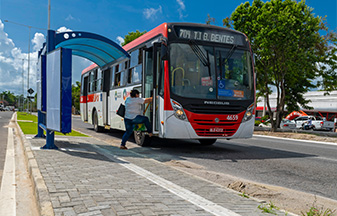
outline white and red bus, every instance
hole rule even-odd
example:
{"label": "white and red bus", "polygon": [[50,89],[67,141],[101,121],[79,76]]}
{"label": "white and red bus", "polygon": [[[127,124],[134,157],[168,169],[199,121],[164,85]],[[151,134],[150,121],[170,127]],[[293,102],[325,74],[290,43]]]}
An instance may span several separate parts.
{"label": "white and red bus", "polygon": [[[174,139],[195,139],[205,145],[211,145],[218,139],[248,138],[252,137],[255,118],[255,78],[253,62],[253,56],[248,39],[243,33],[225,28],[202,24],[180,23],[164,23],[124,46],[123,49],[130,53],[130,58],[119,61],[102,71],[94,64],[83,70],[81,80],[82,85],[81,94],[81,116],[83,121],[93,124],[96,132],[106,128],[125,130],[123,118],[115,114],[119,105],[125,101],[133,88],[140,91],[143,97],[153,96],[153,102],[144,114],[149,117],[153,127],[154,135],[161,138]],[[138,145],[146,144],[148,138],[145,132],[135,132],[135,139]]]}

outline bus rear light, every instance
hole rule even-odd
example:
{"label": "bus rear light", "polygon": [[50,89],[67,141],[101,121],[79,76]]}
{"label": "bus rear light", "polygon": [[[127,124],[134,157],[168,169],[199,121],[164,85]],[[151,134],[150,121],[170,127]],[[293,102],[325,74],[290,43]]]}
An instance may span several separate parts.
{"label": "bus rear light", "polygon": [[164,125],[164,121],[161,121],[161,124]]}

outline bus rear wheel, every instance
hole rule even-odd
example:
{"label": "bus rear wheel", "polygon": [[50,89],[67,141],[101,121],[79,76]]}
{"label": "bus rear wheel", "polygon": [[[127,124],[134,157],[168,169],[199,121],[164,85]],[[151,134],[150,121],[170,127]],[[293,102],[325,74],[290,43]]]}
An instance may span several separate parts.
{"label": "bus rear wheel", "polygon": [[213,145],[216,141],[218,139],[199,139],[200,144],[203,145],[207,146],[208,145]]}
{"label": "bus rear wheel", "polygon": [[103,131],[103,127],[99,126],[98,125],[98,116],[97,111],[94,111],[93,119],[93,123],[94,129],[96,132],[100,132]]}
{"label": "bus rear wheel", "polygon": [[151,138],[143,132],[141,131],[134,131],[134,138],[136,142],[136,144],[143,147],[149,145],[151,142]]}

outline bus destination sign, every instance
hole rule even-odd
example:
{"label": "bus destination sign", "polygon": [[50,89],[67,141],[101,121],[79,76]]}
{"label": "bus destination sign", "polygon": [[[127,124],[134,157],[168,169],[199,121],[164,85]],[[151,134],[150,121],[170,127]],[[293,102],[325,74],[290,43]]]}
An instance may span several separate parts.
{"label": "bus destination sign", "polygon": [[244,45],[243,40],[243,36],[229,31],[224,31],[214,30],[202,28],[196,28],[176,27],[175,29],[178,37],[182,39],[192,40],[196,40],[208,42],[213,42],[217,43],[230,44]]}

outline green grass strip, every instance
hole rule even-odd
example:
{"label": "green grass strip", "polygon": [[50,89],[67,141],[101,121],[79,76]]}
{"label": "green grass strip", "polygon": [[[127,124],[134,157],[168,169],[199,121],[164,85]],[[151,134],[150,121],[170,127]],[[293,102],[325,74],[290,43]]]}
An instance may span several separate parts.
{"label": "green grass strip", "polygon": [[[18,121],[18,123],[20,127],[24,134],[37,134],[37,116],[28,114],[26,113],[18,113],[17,118],[17,120],[25,120],[34,121],[32,122],[22,122]],[[86,135],[74,130],[72,130],[71,133],[65,134],[59,132],[55,132],[55,135],[68,136],[89,137],[89,136]],[[45,132],[44,133],[45,135]]]}

